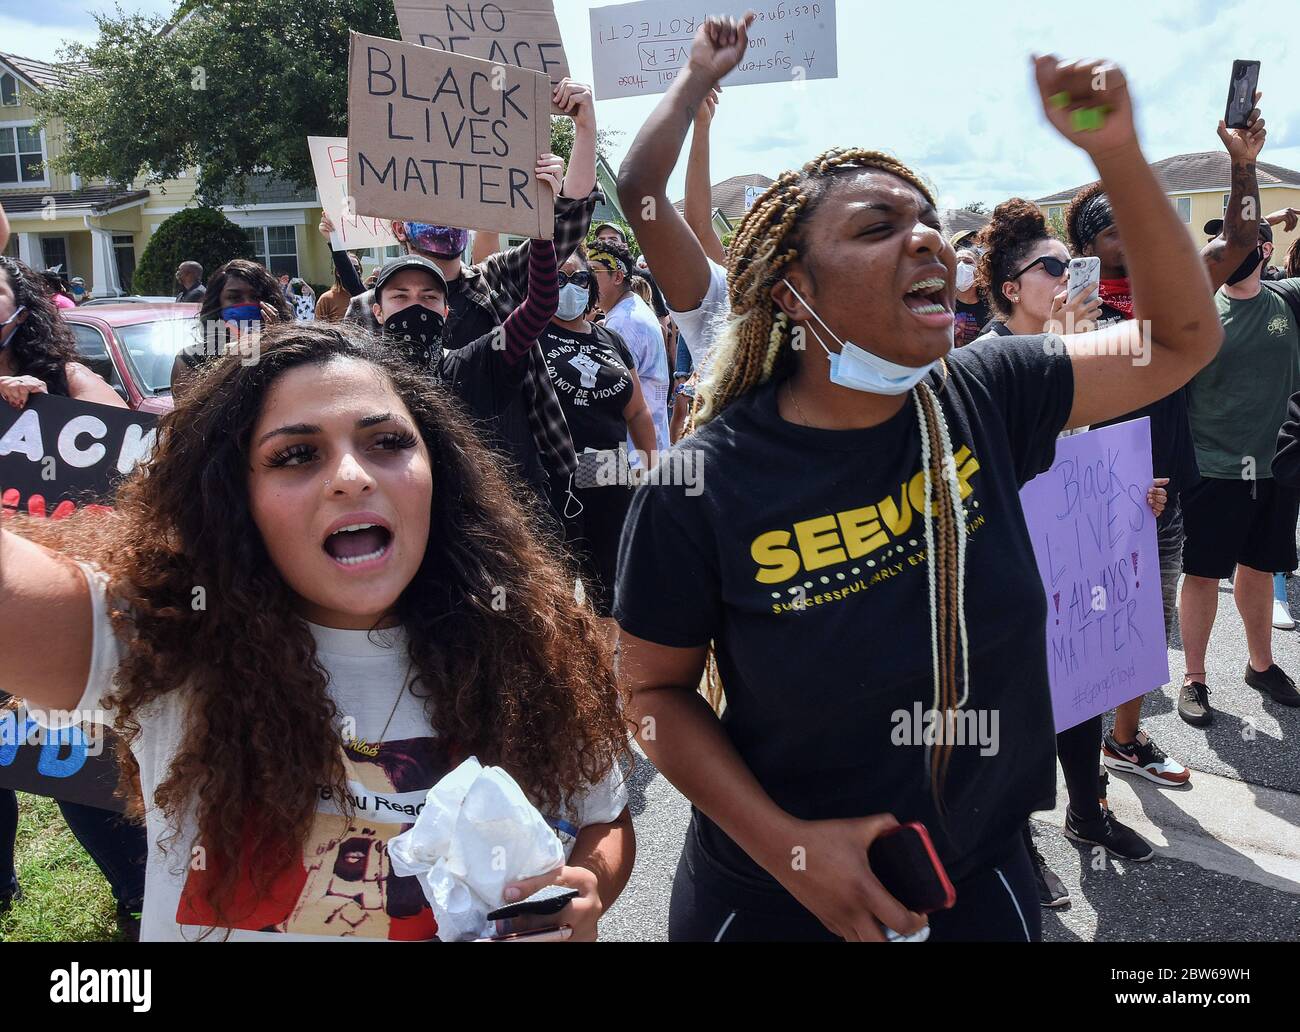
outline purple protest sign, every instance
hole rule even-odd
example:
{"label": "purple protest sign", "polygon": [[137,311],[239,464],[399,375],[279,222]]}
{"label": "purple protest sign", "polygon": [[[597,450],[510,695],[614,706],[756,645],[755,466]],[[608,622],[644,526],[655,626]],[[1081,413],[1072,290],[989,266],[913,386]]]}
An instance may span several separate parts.
{"label": "purple protest sign", "polygon": [[1149,419],[1145,418],[1057,440],[1054,465],[1022,488],[1021,498],[1036,560],[1047,597],[1047,653],[1056,730],[1062,731],[1168,682],[1169,676],[1155,520],[1145,498],[1152,481]]}

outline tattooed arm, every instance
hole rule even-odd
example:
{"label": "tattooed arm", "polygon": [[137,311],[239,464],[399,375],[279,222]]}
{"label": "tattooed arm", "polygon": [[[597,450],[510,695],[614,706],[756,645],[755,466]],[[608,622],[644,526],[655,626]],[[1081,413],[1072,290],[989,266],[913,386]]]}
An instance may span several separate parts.
{"label": "tattooed arm", "polygon": [[[1256,161],[1266,137],[1265,123],[1256,107],[1249,113],[1247,129],[1228,129],[1223,121],[1219,122],[1218,133],[1231,158],[1231,191],[1224,217],[1224,225],[1220,235],[1208,243],[1201,251],[1213,289],[1221,288],[1259,242],[1258,226],[1262,217],[1256,171]],[[1256,93],[1256,102],[1262,94]]]}

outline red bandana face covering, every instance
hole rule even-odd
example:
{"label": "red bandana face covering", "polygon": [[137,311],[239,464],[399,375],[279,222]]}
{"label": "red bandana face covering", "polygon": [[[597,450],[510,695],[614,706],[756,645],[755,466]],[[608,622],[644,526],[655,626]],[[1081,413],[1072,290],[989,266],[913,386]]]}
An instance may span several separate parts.
{"label": "red bandana face covering", "polygon": [[1129,277],[1111,279],[1100,279],[1098,292],[1101,301],[1122,313],[1127,320],[1133,318],[1133,304]]}

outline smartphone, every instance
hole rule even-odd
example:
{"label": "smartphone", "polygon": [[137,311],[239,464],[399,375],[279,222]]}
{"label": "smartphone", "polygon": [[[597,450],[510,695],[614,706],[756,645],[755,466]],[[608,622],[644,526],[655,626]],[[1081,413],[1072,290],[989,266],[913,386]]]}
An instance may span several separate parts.
{"label": "smartphone", "polygon": [[558,886],[547,886],[528,898],[499,908],[489,913],[487,917],[490,921],[506,920],[527,915],[549,916],[560,912],[572,900],[578,897],[580,893],[577,889]]}
{"label": "smartphone", "polygon": [[1100,258],[1093,256],[1071,259],[1068,266],[1067,302],[1072,300],[1085,293],[1090,297],[1097,294],[1099,288],[1100,272]]}
{"label": "smartphone", "polygon": [[956,900],[956,892],[938,856],[925,826],[918,822],[909,822],[892,829],[876,838],[867,853],[871,870],[887,891],[911,911],[924,914],[951,908]]}
{"label": "smartphone", "polygon": [[1256,60],[1234,60],[1224,120],[1227,128],[1236,129],[1243,129],[1247,127],[1249,114],[1254,109],[1260,66],[1260,62]]}
{"label": "smartphone", "polygon": [[541,929],[472,940],[476,942],[540,942],[567,941],[572,935],[572,929],[566,926],[561,927]]}

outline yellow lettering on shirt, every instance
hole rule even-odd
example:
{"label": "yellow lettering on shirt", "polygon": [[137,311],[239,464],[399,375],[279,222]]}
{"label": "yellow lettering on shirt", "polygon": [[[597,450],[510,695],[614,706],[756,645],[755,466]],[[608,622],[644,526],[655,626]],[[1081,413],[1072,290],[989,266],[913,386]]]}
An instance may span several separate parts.
{"label": "yellow lettering on shirt", "polygon": [[756,538],[751,546],[751,556],[760,568],[755,578],[761,583],[768,584],[780,583],[792,577],[799,572],[800,564],[799,553],[787,547],[792,535],[787,531],[771,531]]}

